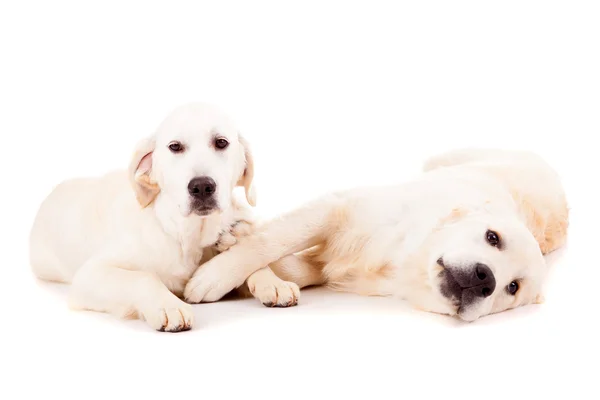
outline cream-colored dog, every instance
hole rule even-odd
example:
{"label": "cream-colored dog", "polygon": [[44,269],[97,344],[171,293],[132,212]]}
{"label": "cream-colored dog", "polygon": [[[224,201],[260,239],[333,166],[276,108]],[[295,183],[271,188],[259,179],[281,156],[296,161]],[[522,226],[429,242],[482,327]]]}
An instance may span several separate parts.
{"label": "cream-colored dog", "polygon": [[457,316],[469,322],[485,315],[540,301],[547,268],[543,255],[561,246],[565,241],[568,222],[568,209],[561,184],[553,169],[537,156],[532,153],[474,149],[455,151],[435,157],[426,163],[424,175],[411,182],[391,187],[365,187],[329,195],[271,221],[227,251],[217,256],[197,270],[185,289],[185,298],[191,302],[214,301],[244,282],[249,275],[268,265],[282,278],[303,286],[325,284],[336,289],[367,295],[396,296],[407,300],[419,309]]}
{"label": "cream-colored dog", "polygon": [[[123,317],[141,317],[157,330],[173,332],[191,329],[193,322],[192,307],[179,299],[186,283],[199,264],[234,244],[237,237],[249,233],[253,223],[251,209],[232,195],[235,186],[243,186],[249,205],[255,205],[255,193],[252,184],[254,169],[253,159],[248,145],[228,118],[209,105],[194,103],[178,107],[160,125],[155,134],[139,143],[128,170],[110,173],[103,177],[74,179],[59,184],[42,204],[33,226],[30,239],[30,258],[34,273],[41,279],[71,283],[69,302],[71,307],[110,313]],[[247,280],[255,295],[264,303],[282,306],[295,304],[299,288],[294,284],[281,281],[271,271],[262,270]]]}

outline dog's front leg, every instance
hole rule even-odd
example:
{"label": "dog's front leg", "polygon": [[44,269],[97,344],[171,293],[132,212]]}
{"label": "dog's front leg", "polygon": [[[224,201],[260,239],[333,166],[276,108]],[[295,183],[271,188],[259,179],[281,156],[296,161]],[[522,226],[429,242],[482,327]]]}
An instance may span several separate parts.
{"label": "dog's front leg", "polygon": [[[334,218],[338,209],[343,216],[343,209],[340,198],[334,194],[309,203],[304,206],[273,219],[264,224],[227,251],[221,253],[198,268],[187,284],[183,294],[189,303],[211,302],[216,301],[232,290],[241,286],[253,273],[286,256],[306,249],[321,243],[333,223],[339,219]],[[272,277],[269,272],[265,272],[263,276]]]}
{"label": "dog's front leg", "polygon": [[[289,307],[297,304],[300,294],[299,288],[295,283],[284,281],[275,275],[269,267],[265,267],[250,276],[244,285],[236,289],[237,293],[243,295],[251,295],[258,299],[261,303],[268,307]],[[234,202],[231,216],[223,221],[222,231],[216,244],[215,244],[213,253],[204,258],[204,262],[234,246],[240,239],[253,233],[257,225],[257,221],[250,209]]]}
{"label": "dog's front leg", "polygon": [[125,269],[110,261],[101,259],[89,259],[76,274],[73,280],[69,296],[69,305],[74,309],[82,309],[109,313],[121,317],[138,317],[145,320],[153,328],[160,331],[174,332],[183,331],[191,329],[194,317],[192,307],[178,298],[172,293],[167,288],[153,272]]}
{"label": "dog's front leg", "polygon": [[254,231],[257,224],[257,221],[251,209],[243,204],[238,200],[234,198],[232,204],[231,215],[228,217],[223,219],[220,234],[215,246],[214,246],[218,253],[224,252],[237,243],[240,238],[250,235]]}
{"label": "dog's front leg", "polygon": [[248,278],[243,286],[239,290],[243,291],[247,290],[264,305],[268,307],[288,307],[295,306],[298,302],[300,295],[300,288],[296,283],[284,281],[273,272],[270,267],[265,267],[255,272]]}

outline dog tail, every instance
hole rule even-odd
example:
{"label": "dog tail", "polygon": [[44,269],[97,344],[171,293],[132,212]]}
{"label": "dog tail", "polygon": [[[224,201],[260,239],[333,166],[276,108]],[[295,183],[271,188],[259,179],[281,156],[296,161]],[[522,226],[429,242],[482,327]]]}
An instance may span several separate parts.
{"label": "dog tail", "polygon": [[502,161],[507,161],[539,158],[530,152],[513,150],[478,148],[463,148],[439,154],[430,158],[424,163],[423,170],[425,172],[431,171],[443,167],[448,167],[477,162]]}

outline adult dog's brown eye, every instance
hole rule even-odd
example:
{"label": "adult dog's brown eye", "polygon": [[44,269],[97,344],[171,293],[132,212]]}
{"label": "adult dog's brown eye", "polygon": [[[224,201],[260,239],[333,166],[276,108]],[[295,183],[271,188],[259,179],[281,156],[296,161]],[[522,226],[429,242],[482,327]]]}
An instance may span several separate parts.
{"label": "adult dog's brown eye", "polygon": [[501,244],[499,235],[496,232],[489,230],[486,233],[486,241],[492,246],[497,247],[499,248]]}
{"label": "adult dog's brown eye", "polygon": [[222,138],[219,138],[215,140],[215,147],[218,149],[222,150],[226,148],[229,144],[230,143],[226,140]]}
{"label": "adult dog's brown eye", "polygon": [[517,292],[519,289],[519,285],[517,281],[512,281],[507,287],[506,289],[509,294],[514,296]]}
{"label": "adult dog's brown eye", "polygon": [[177,141],[173,141],[175,142],[171,142],[168,146],[171,152],[175,153],[179,153],[183,151],[184,149],[183,145],[179,142]]}

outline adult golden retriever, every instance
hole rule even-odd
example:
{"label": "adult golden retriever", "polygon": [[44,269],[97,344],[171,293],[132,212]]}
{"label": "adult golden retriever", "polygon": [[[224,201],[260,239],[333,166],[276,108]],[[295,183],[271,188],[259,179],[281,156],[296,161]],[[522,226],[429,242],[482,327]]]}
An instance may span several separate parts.
{"label": "adult golden retriever", "polygon": [[324,284],[336,289],[367,295],[395,296],[407,300],[419,309],[456,316],[470,322],[481,316],[540,301],[544,282],[548,271],[543,255],[561,246],[565,241],[568,223],[568,207],[560,180],[554,170],[537,155],[527,152],[486,149],[463,149],[435,156],[426,163],[423,175],[408,183],[384,187],[362,187],[325,196],[268,222],[255,232],[199,268],[186,286],[184,296],[190,302],[215,301],[244,282],[249,275],[269,265],[278,276],[301,286]]}

